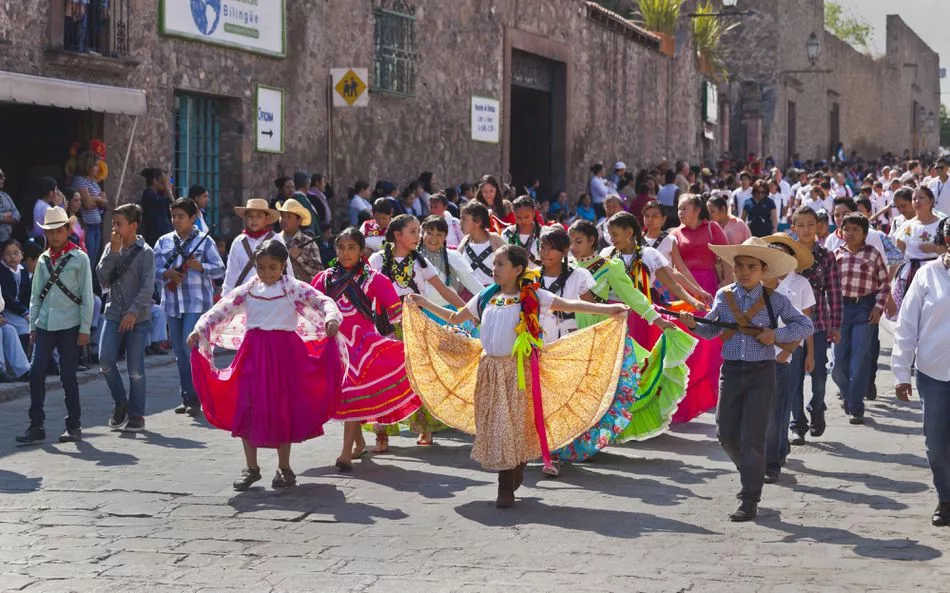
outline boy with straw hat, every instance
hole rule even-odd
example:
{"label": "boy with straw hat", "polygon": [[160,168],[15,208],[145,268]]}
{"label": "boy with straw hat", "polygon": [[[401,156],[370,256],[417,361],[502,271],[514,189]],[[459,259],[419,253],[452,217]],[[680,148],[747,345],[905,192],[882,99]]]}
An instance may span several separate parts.
{"label": "boy with straw hat", "polygon": [[[716,417],[718,438],[722,446],[740,471],[742,487],[738,495],[741,504],[729,517],[734,521],[747,521],[755,519],[764,481],[766,433],[772,415],[776,391],[775,345],[798,343],[813,332],[811,320],[794,308],[788,298],[765,288],[761,280],[783,276],[797,267],[797,260],[783,251],[771,247],[761,238],[751,237],[740,245],[712,245],[708,246],[727,264],[733,266],[736,282],[720,289],[706,318],[695,318],[691,313],[680,313],[680,320],[698,336],[708,339],[723,335],[723,363],[720,379],[720,397]],[[778,328],[778,319],[786,324]]]}
{"label": "boy with straw hat", "polygon": [[65,432],[59,437],[59,442],[78,442],[82,437],[80,418],[81,412],[77,374],[80,352],[89,342],[93,310],[92,272],[88,256],[75,244],[69,241],[70,220],[64,208],[54,206],[47,210],[42,224],[36,223],[44,232],[48,249],[39,256],[33,277],[30,304],[30,341],[33,345],[30,385],[31,402],[29,411],[30,425],[23,435],[15,437],[17,442],[25,444],[37,443],[45,440],[45,414],[44,409],[47,369],[53,349],[57,349],[60,357],[60,375],[65,393],[67,413]]}
{"label": "boy with straw hat", "polygon": [[284,202],[275,204],[280,216],[281,231],[278,236],[288,249],[290,266],[293,268],[296,279],[309,284],[324,267],[315,238],[302,230],[311,227],[312,217],[310,211],[299,201],[293,197]]}
{"label": "boy with straw hat", "polygon": [[[258,245],[269,239],[276,238],[272,227],[280,218],[280,213],[276,210],[269,207],[266,199],[258,198],[250,198],[244,207],[235,207],[233,212],[244,220],[245,229],[232,243],[228,256],[224,281],[222,288],[222,297],[226,296],[235,288],[251,280],[257,275],[254,264],[254,253]],[[293,278],[292,266],[288,265],[284,273]]]}

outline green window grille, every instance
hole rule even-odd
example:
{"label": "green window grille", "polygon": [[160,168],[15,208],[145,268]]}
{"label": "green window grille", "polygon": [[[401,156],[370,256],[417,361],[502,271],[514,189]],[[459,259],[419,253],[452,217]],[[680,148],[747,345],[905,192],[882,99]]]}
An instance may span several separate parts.
{"label": "green window grille", "polygon": [[371,86],[371,90],[406,96],[415,96],[415,79],[417,58],[415,40],[415,7],[402,0],[377,0],[373,10],[375,18],[374,37],[374,66]]}
{"label": "green window grille", "polygon": [[176,193],[180,196],[186,196],[190,185],[199,184],[208,189],[210,199],[205,214],[206,221],[211,225],[217,225],[220,217],[220,117],[222,106],[218,100],[199,95],[175,93],[175,135],[174,174]]}

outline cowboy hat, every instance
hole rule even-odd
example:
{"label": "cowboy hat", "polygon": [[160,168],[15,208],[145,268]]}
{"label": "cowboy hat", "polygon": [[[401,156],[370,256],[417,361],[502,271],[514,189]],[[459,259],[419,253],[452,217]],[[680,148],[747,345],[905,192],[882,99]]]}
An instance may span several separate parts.
{"label": "cowboy hat", "polygon": [[268,206],[267,200],[260,198],[249,198],[244,207],[235,207],[234,211],[239,217],[244,218],[247,211],[255,210],[265,212],[268,216],[268,224],[275,224],[279,219],[279,212],[273,209]]}
{"label": "cowboy hat", "polygon": [[45,230],[52,230],[57,229],[70,223],[70,218],[62,207],[55,206],[48,209],[45,214],[44,223],[37,226]]}
{"label": "cowboy hat", "polygon": [[811,267],[814,263],[814,257],[810,250],[804,247],[793,238],[786,233],[776,233],[763,238],[769,245],[779,244],[789,248],[793,251],[794,255],[798,262],[798,266],[795,271],[799,273]]}
{"label": "cowboy hat", "polygon": [[299,201],[293,198],[291,198],[283,202],[276,205],[277,212],[286,212],[297,215],[301,218],[301,226],[308,227],[311,223],[311,214]]}
{"label": "cowboy hat", "polygon": [[758,237],[751,237],[739,245],[708,245],[710,249],[726,263],[730,266],[734,265],[734,259],[739,256],[750,257],[762,261],[767,267],[764,278],[774,278],[781,277],[794,270],[798,264],[798,260],[780,249],[771,247],[768,242]]}

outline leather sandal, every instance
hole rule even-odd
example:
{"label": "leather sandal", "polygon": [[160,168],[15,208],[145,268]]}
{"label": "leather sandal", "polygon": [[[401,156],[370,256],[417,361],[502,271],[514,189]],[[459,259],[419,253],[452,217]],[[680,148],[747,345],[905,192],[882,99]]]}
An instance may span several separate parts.
{"label": "leather sandal", "polygon": [[372,452],[375,454],[385,454],[390,452],[389,443],[389,436],[384,433],[376,433],[376,445]]}

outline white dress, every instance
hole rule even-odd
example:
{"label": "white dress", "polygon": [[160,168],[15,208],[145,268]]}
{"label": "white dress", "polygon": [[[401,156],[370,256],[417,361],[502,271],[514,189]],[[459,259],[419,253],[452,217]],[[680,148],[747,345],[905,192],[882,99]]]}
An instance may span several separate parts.
{"label": "white dress", "polygon": [[[468,267],[476,279],[484,286],[488,286],[495,282],[490,272],[487,273],[479,266],[474,269],[472,267],[472,260],[467,249],[464,249],[459,252]],[[481,256],[485,250],[489,250],[489,253],[482,262],[483,266],[488,270],[492,270],[494,259],[491,242],[490,240],[480,243],[469,242],[467,245],[476,256]]]}
{"label": "white dress", "polygon": [[[421,292],[424,286],[430,283],[433,278],[437,277],[438,272],[434,266],[430,264],[424,268],[420,261],[416,260],[413,265],[413,280]],[[369,258],[369,264],[371,268],[381,273],[383,265],[384,252],[375,252]],[[398,296],[403,297],[415,292],[410,285],[404,286],[394,279],[390,278]],[[401,264],[405,259],[405,257],[393,257],[396,264]]]}
{"label": "white dress", "polygon": [[[495,298],[508,299],[511,303],[499,305],[491,302],[485,306],[480,319],[479,339],[486,354],[490,356],[511,356],[513,347],[516,337],[515,329],[520,320],[521,308],[521,303],[513,300],[520,295],[504,295],[499,292]],[[537,290],[540,307],[540,315],[549,314],[555,295],[545,290]],[[466,305],[466,309],[478,319],[478,297],[474,296]]]}
{"label": "white dress", "polygon": [[[455,249],[448,249],[446,253],[448,264],[451,269],[453,277],[458,279],[464,288],[474,295],[478,294],[484,287],[471,271],[471,267]],[[435,288],[431,282],[427,282],[419,286],[423,296],[437,305],[444,307],[450,305]],[[458,287],[451,284],[448,278],[449,273],[444,273],[433,263],[432,258],[427,255],[426,258],[431,267],[436,268],[436,274],[446,285],[458,292]],[[444,262],[438,262],[439,267]]]}
{"label": "white dress", "polygon": [[[651,247],[642,247],[642,263],[647,269],[649,275],[649,279],[651,286],[656,280],[656,271],[663,268],[670,267],[670,263],[658,250]],[[625,266],[629,268],[633,258],[633,254],[621,254],[622,260]],[[610,258],[613,248],[607,248],[601,251],[600,255],[606,258]],[[623,300],[611,290],[609,297],[611,301],[619,302]]]}
{"label": "white dress", "polygon": [[[561,298],[575,300],[595,286],[595,282],[589,271],[583,268],[577,267],[571,273],[561,290],[553,291],[552,286],[557,281],[557,277],[542,276],[542,288]],[[578,326],[573,314],[562,314],[550,312],[540,314],[539,319],[544,343],[549,344],[563,336],[576,330]]]}

